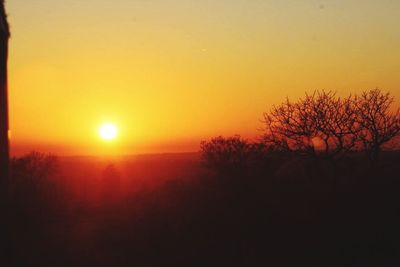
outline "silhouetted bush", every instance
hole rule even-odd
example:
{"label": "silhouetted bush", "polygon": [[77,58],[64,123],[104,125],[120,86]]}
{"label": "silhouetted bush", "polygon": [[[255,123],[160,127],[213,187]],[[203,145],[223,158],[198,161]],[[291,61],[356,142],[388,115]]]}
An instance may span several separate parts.
{"label": "silhouetted bush", "polygon": [[202,160],[205,166],[219,172],[230,171],[236,171],[243,170],[247,164],[253,152],[253,148],[252,144],[248,141],[242,138],[238,135],[226,138],[221,136],[213,138],[209,141],[205,141],[201,142]]}
{"label": "silhouetted bush", "polygon": [[58,169],[58,163],[57,159],[54,155],[39,153],[41,152],[32,152],[22,157],[15,157],[11,159],[12,179],[15,180],[26,179],[37,183],[39,179],[44,179],[48,178],[56,173]]}
{"label": "silhouetted bush", "polygon": [[[221,137],[221,136],[214,138],[209,141],[203,141],[201,144],[201,158],[203,166],[217,174],[217,177],[230,179],[243,177],[246,176],[248,180],[251,177],[255,178],[261,174],[266,174],[271,177],[275,169],[278,169],[283,162],[291,156],[287,152],[281,151],[270,145],[267,145],[262,142],[252,142],[237,135],[230,137]],[[240,187],[240,183],[236,185]]]}
{"label": "silhouetted bush", "polygon": [[57,157],[53,155],[36,152],[32,152],[22,157],[15,157],[11,159],[11,174],[10,190],[12,201],[24,209],[33,209],[31,210],[49,208],[53,205],[56,205],[63,196],[64,191],[61,184],[57,179],[60,175],[58,161]]}

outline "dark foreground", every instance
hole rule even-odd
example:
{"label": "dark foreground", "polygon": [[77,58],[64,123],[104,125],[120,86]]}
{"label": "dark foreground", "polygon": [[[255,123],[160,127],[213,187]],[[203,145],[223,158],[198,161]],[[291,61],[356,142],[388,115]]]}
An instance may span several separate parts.
{"label": "dark foreground", "polygon": [[[400,180],[398,176],[400,169],[400,156],[396,153],[386,154],[379,166],[370,167],[362,160],[355,157],[340,163],[333,169],[328,163],[302,159],[270,158],[268,164],[263,163],[248,169],[237,169],[216,173],[203,169],[196,154],[154,156],[118,160],[113,167],[106,161],[86,158],[60,159],[55,171],[38,164],[31,168],[41,168],[51,174],[27,178],[21,170],[13,184],[8,225],[9,240],[3,266],[203,266],[400,266]],[[27,167],[29,176],[35,173]],[[18,167],[24,169],[22,162]]]}

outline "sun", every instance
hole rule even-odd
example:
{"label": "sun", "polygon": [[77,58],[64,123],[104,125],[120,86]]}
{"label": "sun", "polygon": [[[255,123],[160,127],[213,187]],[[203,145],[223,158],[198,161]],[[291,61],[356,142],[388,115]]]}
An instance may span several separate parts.
{"label": "sun", "polygon": [[116,139],[118,135],[118,129],[115,124],[109,123],[105,123],[101,125],[99,129],[99,133],[100,137],[104,140],[109,141]]}

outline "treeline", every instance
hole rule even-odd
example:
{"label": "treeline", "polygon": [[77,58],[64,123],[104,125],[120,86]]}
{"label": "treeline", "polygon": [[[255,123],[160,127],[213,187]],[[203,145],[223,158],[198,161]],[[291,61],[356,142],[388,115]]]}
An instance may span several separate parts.
{"label": "treeline", "polygon": [[249,162],[256,163],[272,154],[300,155],[313,158],[333,161],[355,152],[363,152],[372,165],[376,164],[383,149],[388,145],[393,149],[396,144],[395,139],[400,135],[400,110],[393,108],[394,98],[389,92],[383,92],[379,88],[363,92],[359,95],[350,95],[346,97],[339,97],[334,91],[316,91],[295,101],[289,99],[278,105],[274,105],[268,112],[263,113],[263,133],[257,141],[252,142],[242,138],[238,135],[231,137],[216,137],[201,143],[202,158],[208,167],[220,170],[229,168],[238,169]]}
{"label": "treeline", "polygon": [[[176,175],[167,170],[174,160],[166,159],[165,164],[144,164],[143,169],[158,168],[170,178],[155,188],[145,186],[139,191],[125,191],[127,184],[121,184],[118,169],[111,165],[105,168],[100,179],[95,179],[90,173],[71,164],[63,166],[72,171],[64,174],[56,157],[39,153],[33,153],[12,160],[10,231],[13,243],[10,254],[16,266],[81,266],[309,266],[399,266],[398,248],[400,216],[398,205],[400,184],[398,177],[400,153],[382,153],[399,136],[399,113],[393,109],[393,96],[376,89],[357,96],[339,97],[333,92],[317,91],[296,101],[287,100],[264,114],[263,131],[258,140],[250,141],[239,136],[217,137],[201,143],[202,159],[211,172],[189,165],[186,173]],[[67,187],[71,182],[75,182],[80,194]],[[123,175],[128,180],[133,180],[134,187],[140,187],[133,176]],[[366,162],[373,163],[369,169]]]}

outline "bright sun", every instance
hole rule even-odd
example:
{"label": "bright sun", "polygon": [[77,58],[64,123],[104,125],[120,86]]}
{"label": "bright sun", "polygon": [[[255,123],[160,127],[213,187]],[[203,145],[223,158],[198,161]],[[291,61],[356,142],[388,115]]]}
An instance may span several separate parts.
{"label": "bright sun", "polygon": [[114,124],[108,123],[106,123],[102,125],[101,126],[99,129],[99,134],[102,139],[108,141],[114,140],[117,137],[118,133],[118,129]]}

